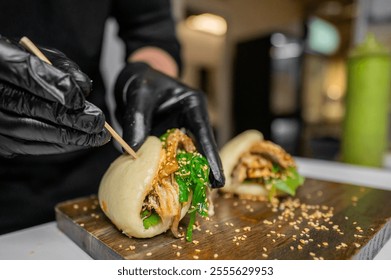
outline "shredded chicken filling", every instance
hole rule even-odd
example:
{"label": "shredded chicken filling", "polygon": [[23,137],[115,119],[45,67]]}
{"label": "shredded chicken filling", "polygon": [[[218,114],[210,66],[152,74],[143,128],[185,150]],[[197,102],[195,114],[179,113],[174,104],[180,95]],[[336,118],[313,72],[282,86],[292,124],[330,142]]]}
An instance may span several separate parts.
{"label": "shredded chicken filling", "polygon": [[157,175],[154,179],[152,185],[152,189],[145,199],[143,203],[142,211],[147,210],[151,213],[154,211],[161,217],[163,221],[172,222],[171,229],[172,233],[177,237],[179,236],[178,227],[181,215],[182,203],[179,202],[179,187],[175,179],[175,173],[179,168],[179,166],[176,158],[177,152],[181,149],[187,152],[195,152],[196,149],[191,139],[185,134],[178,129],[176,129],[168,135],[165,147],[163,147]]}
{"label": "shredded chicken filling", "polygon": [[[247,180],[255,181],[260,183],[273,178],[281,178],[283,175],[283,170],[291,167],[295,167],[295,162],[291,156],[279,146],[269,141],[260,141],[251,146],[249,150],[241,155],[237,164],[233,170],[231,176],[234,184],[240,184]],[[277,172],[275,167],[277,164],[279,168],[278,168]]]}

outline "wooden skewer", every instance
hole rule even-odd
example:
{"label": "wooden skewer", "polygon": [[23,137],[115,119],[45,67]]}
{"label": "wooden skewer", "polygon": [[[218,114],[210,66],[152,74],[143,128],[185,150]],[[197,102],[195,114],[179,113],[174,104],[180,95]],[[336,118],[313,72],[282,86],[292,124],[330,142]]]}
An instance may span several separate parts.
{"label": "wooden skewer", "polygon": [[104,126],[109,132],[116,141],[124,148],[126,152],[132,156],[133,156],[134,159],[137,159],[137,155],[135,152],[123,139],[106,121]]}
{"label": "wooden skewer", "polygon": [[49,61],[49,60],[30,39],[26,37],[22,37],[19,42],[20,44],[30,52],[35,55],[42,60],[47,63],[51,65],[53,64]]}
{"label": "wooden skewer", "polygon": [[[25,36],[21,38],[19,43],[30,52],[45,62],[51,65],[53,64],[48,60],[48,59],[36,46],[30,39]],[[125,150],[125,151],[136,159],[137,157],[136,153],[135,152],[121,137],[106,121],[104,126],[109,132],[112,136]]]}

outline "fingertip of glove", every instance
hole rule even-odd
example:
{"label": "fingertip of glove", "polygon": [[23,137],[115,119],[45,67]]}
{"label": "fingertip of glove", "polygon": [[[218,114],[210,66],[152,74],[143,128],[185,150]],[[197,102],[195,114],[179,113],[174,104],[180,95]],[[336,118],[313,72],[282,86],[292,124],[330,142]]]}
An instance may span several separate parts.
{"label": "fingertip of glove", "polygon": [[100,133],[96,134],[95,139],[95,140],[92,146],[96,147],[105,145],[106,144],[111,141],[111,136],[109,132],[105,129],[103,129]]}
{"label": "fingertip of glove", "polygon": [[74,69],[71,73],[71,74],[80,88],[84,96],[85,97],[86,97],[91,93],[92,89],[92,80],[84,73],[77,69]]}
{"label": "fingertip of glove", "polygon": [[[140,148],[144,142],[143,140],[143,142],[133,141],[129,142],[127,141],[128,144],[133,150],[137,152]],[[122,150],[125,152],[126,152],[123,148]]]}
{"label": "fingertip of glove", "polygon": [[124,129],[123,138],[126,143],[135,151],[138,151],[145,141],[148,136],[144,127],[138,127],[136,130],[136,127],[132,126],[128,129]]}
{"label": "fingertip of glove", "polygon": [[104,145],[105,144],[111,141],[112,136],[111,135],[107,129],[105,128],[103,129],[104,135],[104,139],[103,137],[104,141]]}
{"label": "fingertip of glove", "polygon": [[211,172],[209,176],[210,183],[212,188],[220,188],[224,186],[225,184],[225,177],[223,173],[224,172],[219,172],[219,174],[213,174],[213,172]]}

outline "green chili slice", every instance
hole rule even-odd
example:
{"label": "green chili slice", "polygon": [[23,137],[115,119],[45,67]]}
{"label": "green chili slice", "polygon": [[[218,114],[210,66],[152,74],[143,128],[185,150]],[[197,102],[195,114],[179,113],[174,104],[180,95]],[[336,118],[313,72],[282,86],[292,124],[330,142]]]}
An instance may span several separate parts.
{"label": "green chili slice", "polygon": [[161,219],[159,215],[155,212],[154,211],[150,212],[149,210],[145,210],[141,212],[141,217],[143,220],[143,225],[145,229],[147,229],[160,223]]}

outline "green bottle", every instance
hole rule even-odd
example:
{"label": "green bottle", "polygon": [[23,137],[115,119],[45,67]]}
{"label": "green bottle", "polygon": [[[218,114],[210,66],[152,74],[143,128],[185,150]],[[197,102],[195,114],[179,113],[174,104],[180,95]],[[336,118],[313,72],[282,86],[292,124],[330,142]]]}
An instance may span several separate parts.
{"label": "green bottle", "polygon": [[343,132],[342,147],[342,160],[347,163],[377,167],[381,167],[383,163],[383,159],[388,143],[387,139],[389,126],[388,121],[390,86],[390,54],[388,50],[378,42],[373,34],[368,34],[364,42],[353,49],[350,54],[348,60],[348,67],[346,107],[346,112]]}

